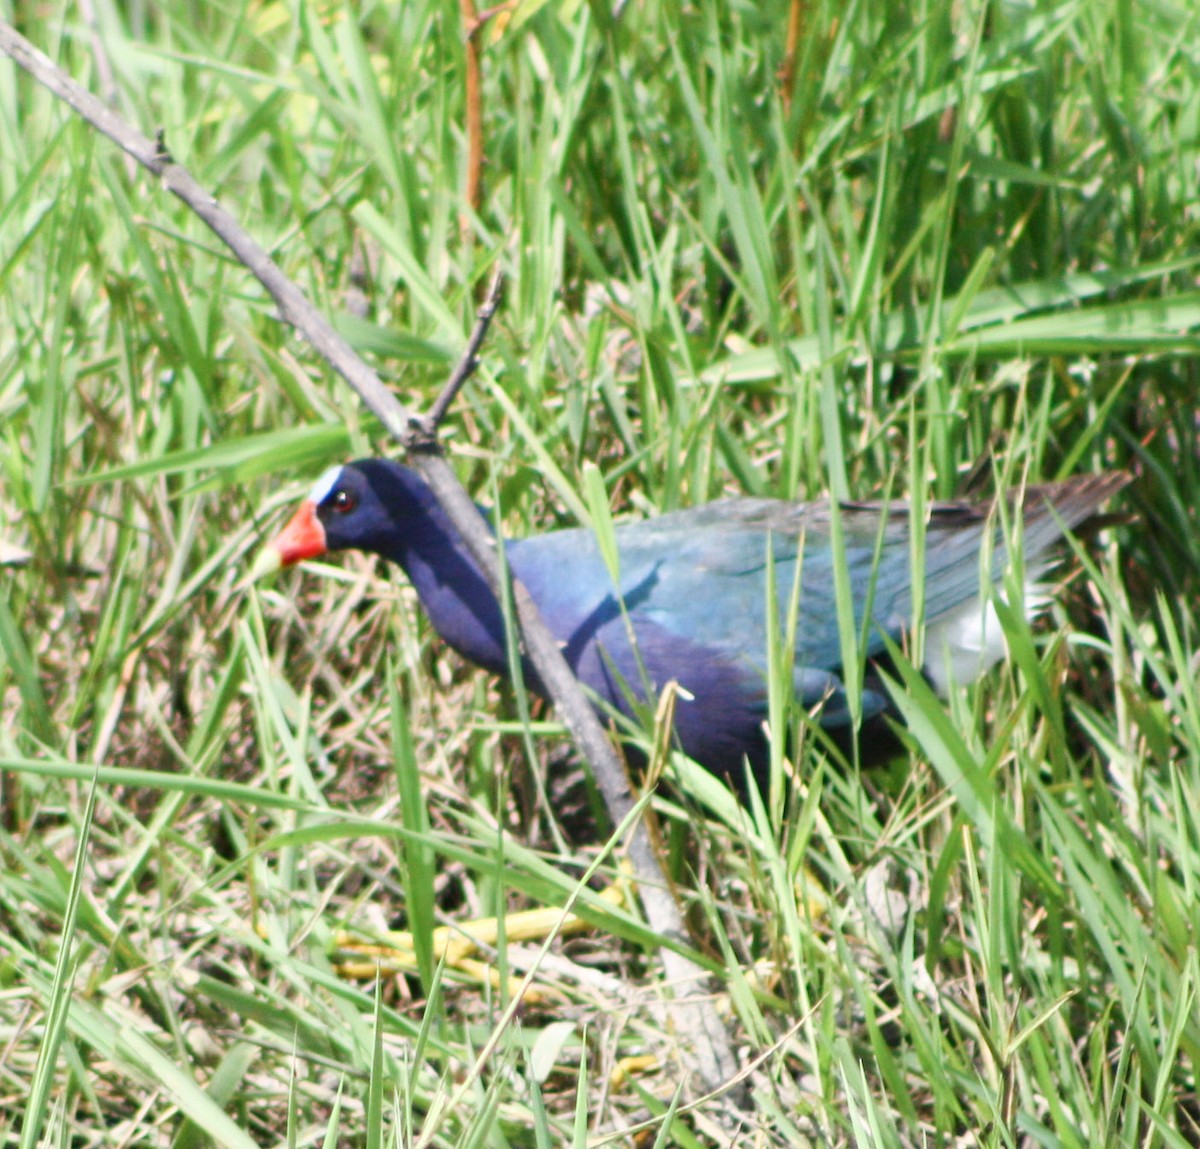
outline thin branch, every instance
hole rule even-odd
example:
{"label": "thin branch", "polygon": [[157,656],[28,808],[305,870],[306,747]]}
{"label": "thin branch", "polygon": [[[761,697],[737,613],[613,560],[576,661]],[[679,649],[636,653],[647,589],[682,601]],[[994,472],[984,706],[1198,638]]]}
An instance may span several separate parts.
{"label": "thin branch", "polygon": [[460,234],[465,241],[470,235],[472,226],[471,216],[478,212],[482,197],[483,139],[481,67],[476,33],[479,27],[474,0],[460,0],[460,6],[465,58],[465,109],[464,116],[467,147],[467,158],[463,199],[465,206],[460,215]]}
{"label": "thin branch", "polygon": [[[477,312],[476,323],[465,349],[448,380],[426,416],[410,418],[410,432],[407,446],[410,451],[428,450],[437,446],[436,436],[441,424],[462,387],[478,367],[478,353],[483,343],[500,300],[504,275],[498,264],[487,295]],[[418,435],[424,435],[429,442],[423,443],[418,440]]]}
{"label": "thin branch", "polygon": [[[276,302],[283,320],[293,326],[355,391],[393,437],[406,446],[427,444],[424,419],[411,414],[252,237],[160,144],[139,133],[4,22],[0,20],[0,50],[157,178],[163,187],[193,210],[262,284]],[[728,1033],[708,1000],[707,972],[685,954],[689,936],[642,821],[637,822],[627,848],[647,920],[663,939],[660,953],[674,999],[666,1004],[685,1056],[706,1088],[719,1088],[733,1078],[738,1068]],[[590,764],[614,826],[621,824],[634,805],[627,780],[609,738],[566,662],[557,641],[541,621],[526,589],[515,580],[512,589],[525,649],[575,743]],[[493,588],[500,593],[500,575],[493,537],[440,451],[426,448],[412,452],[412,464],[421,473]]]}
{"label": "thin branch", "polygon": [[796,62],[805,17],[805,0],[791,0],[786,34],[784,58],[778,72],[780,91],[785,115],[790,115],[792,104]]}

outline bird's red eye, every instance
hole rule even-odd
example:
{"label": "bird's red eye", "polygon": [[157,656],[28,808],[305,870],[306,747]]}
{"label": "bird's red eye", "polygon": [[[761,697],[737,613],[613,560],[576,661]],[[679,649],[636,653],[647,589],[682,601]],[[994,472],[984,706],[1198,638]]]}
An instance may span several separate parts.
{"label": "bird's red eye", "polygon": [[333,510],[338,513],[347,513],[354,510],[357,505],[357,499],[350,491],[343,488],[334,492],[330,501],[330,504]]}

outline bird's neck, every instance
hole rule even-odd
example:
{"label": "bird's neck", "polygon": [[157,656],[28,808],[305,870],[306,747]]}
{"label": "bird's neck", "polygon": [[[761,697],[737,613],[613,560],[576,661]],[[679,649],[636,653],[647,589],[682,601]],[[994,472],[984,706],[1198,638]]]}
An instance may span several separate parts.
{"label": "bird's neck", "polygon": [[492,589],[455,528],[424,483],[417,480],[408,486],[411,505],[402,516],[404,527],[377,549],[379,554],[402,565],[437,633],[467,659],[497,673],[505,673],[508,665],[503,614]]}

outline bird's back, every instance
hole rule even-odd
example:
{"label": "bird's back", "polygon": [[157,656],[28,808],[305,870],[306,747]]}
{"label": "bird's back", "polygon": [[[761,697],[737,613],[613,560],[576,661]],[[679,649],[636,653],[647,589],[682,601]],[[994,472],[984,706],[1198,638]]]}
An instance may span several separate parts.
{"label": "bird's back", "polygon": [[[910,515],[905,505],[807,503],[738,497],[618,527],[619,582],[615,586],[591,531],[565,530],[510,543],[510,561],[583,680],[611,703],[620,705],[626,689],[645,695],[673,679],[710,705],[731,705],[743,726],[745,713],[764,717],[769,625],[782,635],[795,580],[799,579],[799,608],[795,636],[795,687],[804,706],[838,693],[842,653],[835,588],[841,560],[834,539],[838,533],[858,631],[866,639],[862,654],[870,659],[884,652],[884,634],[898,642],[913,623],[913,560]],[[939,687],[966,676],[974,657],[978,674],[1004,650],[983,580],[999,581],[1008,565],[1008,540],[1015,526],[1031,578],[1045,569],[1048,548],[1127,481],[1124,475],[1107,475],[1028,489],[1015,522],[1002,527],[990,504],[935,504],[925,523],[923,580],[930,676]],[[833,703],[827,715],[835,724],[849,717]],[[868,701],[877,713],[887,704],[882,695]],[[991,622],[991,636],[977,633]]]}
{"label": "bird's back", "polygon": [[[620,600],[634,625],[653,624],[713,651],[747,658],[765,666],[766,628],[784,620],[795,580],[800,582],[796,662],[833,669],[841,660],[835,589],[839,560],[834,540],[834,509],[829,502],[799,503],[736,497],[618,527],[619,586],[614,584],[591,530],[563,530],[510,543],[510,561],[559,637],[567,641],[583,627],[620,612]],[[896,639],[912,621],[912,536],[908,507],[902,504],[846,503],[837,508],[846,574],[860,627],[869,601],[874,626],[867,631],[868,655],[883,649],[879,629]],[[990,563],[993,581],[999,581],[1008,563],[1007,535],[987,504],[934,504],[924,528],[925,621],[932,626],[981,593],[982,562]],[[1029,489],[1023,505],[1024,559],[1033,571],[1064,529],[1076,526],[1122,483],[1100,478]],[[767,604],[770,577],[776,588],[774,608]],[[985,539],[991,543],[991,556],[983,556]]]}

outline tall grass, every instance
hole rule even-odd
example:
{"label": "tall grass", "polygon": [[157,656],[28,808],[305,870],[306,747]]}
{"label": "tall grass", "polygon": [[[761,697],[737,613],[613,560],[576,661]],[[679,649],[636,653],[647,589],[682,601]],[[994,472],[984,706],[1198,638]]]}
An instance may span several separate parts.
{"label": "tall grass", "polygon": [[[513,536],[573,523],[600,491],[619,520],[729,494],[950,497],[965,489],[1123,466],[1139,476],[1125,503],[1137,516],[1068,563],[1079,571],[1045,624],[1011,630],[1012,662],[945,705],[909,681],[905,746],[880,768],[848,768],[804,735],[784,808],[742,808],[704,776],[655,801],[661,845],[752,1073],[746,1144],[1186,1145],[1200,1140],[1196,932],[1200,859],[1200,701],[1197,684],[1200,65],[1198,17],[1188,3],[900,4],[518,4],[480,28],[486,165],[479,209],[464,203],[464,38],[457,3],[217,6],[188,0],[160,6],[19,7],[20,30],[168,148],[222,199],[415,407],[429,402],[459,350],[494,262],[508,279],[501,313],[447,439],[462,476]],[[0,68],[0,542],[31,557],[0,569],[0,1032],[5,1143],[580,1145],[646,1118],[665,1144],[715,1143],[722,1102],[676,1112],[671,1041],[649,1006],[659,991],[654,936],[579,883],[591,863],[615,877],[602,817],[548,712],[519,723],[510,694],[439,647],[395,573],[358,558],[313,566],[259,592],[241,584],[253,551],[322,465],[386,447],[349,393],[277,320],[258,287],[198,223],[5,61]],[[510,982],[534,957],[522,944],[497,947],[495,983],[440,965],[428,944],[434,925],[535,905],[562,905],[576,892],[592,931],[556,942],[537,980],[544,995],[501,1029]],[[335,934],[402,923],[416,937],[413,972],[366,985],[338,976]],[[620,1059],[649,1052],[660,1060],[641,1076],[610,1077]]]}

